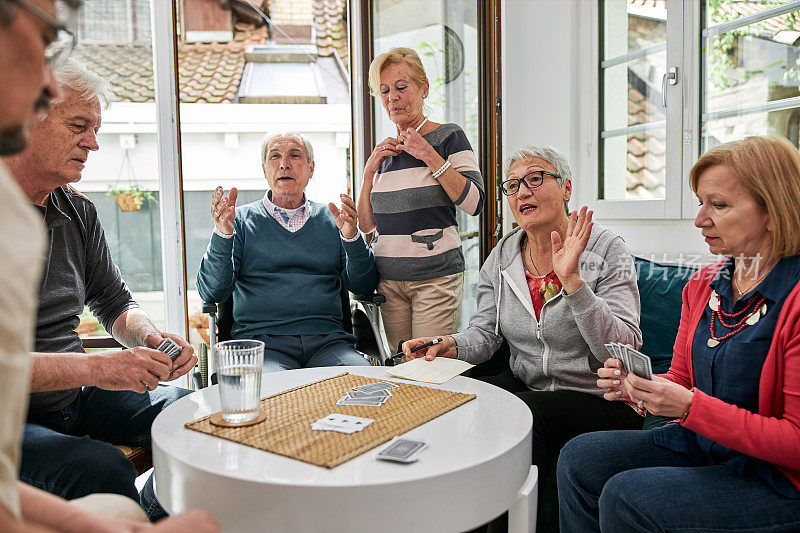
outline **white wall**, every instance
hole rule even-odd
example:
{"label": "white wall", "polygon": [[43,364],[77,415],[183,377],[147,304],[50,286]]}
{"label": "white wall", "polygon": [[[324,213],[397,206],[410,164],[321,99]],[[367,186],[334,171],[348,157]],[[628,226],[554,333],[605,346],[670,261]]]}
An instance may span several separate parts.
{"label": "white wall", "polygon": [[[564,152],[571,161],[576,181],[596,179],[596,171],[589,169],[579,173],[578,164],[582,141],[590,124],[581,123],[581,92],[595,88],[598,80],[582,79],[580,63],[582,56],[579,22],[583,12],[579,7],[585,0],[505,0],[502,4],[503,71],[502,90],[503,112],[503,143],[504,157],[523,144],[549,144]],[[682,255],[707,257],[707,247],[691,220],[639,220],[605,219],[599,221],[624,237],[633,253],[641,255],[656,254],[659,258],[676,259]],[[571,203],[572,207],[585,204],[592,208],[593,198],[585,198],[580,190]],[[510,229],[513,217],[506,211],[505,228]]]}

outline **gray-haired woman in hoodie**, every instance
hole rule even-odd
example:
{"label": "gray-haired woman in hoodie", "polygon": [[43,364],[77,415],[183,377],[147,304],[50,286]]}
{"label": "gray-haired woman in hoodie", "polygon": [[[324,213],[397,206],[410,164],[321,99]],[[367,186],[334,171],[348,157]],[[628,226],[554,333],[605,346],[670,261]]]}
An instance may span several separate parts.
{"label": "gray-haired woman in hoodie", "polygon": [[551,147],[526,146],[516,151],[505,163],[506,179],[501,185],[519,227],[500,240],[481,269],[477,293],[477,307],[468,328],[425,350],[412,353],[410,349],[433,338],[427,337],[410,340],[402,346],[407,357],[451,357],[477,364],[490,359],[505,338],[510,348],[509,370],[497,376],[482,379],[516,394],[533,410],[533,464],[537,464],[542,482],[539,492],[539,531],[557,530],[558,516],[554,471],[560,448],[573,437],[592,430],[641,429],[643,418],[625,403],[604,401],[595,373],[609,356],[604,343],[618,342],[638,348],[643,341],[639,325],[640,303],[633,260],[621,237],[591,220],[593,213],[584,207],[570,215],[568,205],[572,192],[571,172],[565,156]]}

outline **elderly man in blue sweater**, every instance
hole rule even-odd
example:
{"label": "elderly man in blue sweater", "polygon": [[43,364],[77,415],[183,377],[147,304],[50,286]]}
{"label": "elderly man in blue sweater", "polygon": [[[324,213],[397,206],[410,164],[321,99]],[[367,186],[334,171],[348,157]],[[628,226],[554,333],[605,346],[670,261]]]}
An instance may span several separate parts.
{"label": "elderly man in blue sweater", "polygon": [[209,246],[202,260],[197,277],[198,292],[205,302],[223,302],[233,293],[233,337],[258,339],[265,342],[264,371],[270,371],[322,366],[367,365],[367,361],[354,347],[355,337],[342,329],[340,296],[341,282],[353,293],[370,293],[376,288],[378,279],[372,254],[358,232],[355,204],[349,196],[341,194],[342,208],[309,201],[303,193],[314,172],[313,147],[304,136],[294,133],[281,133],[268,136],[262,146],[262,169],[270,187],[263,199],[236,208],[237,189],[233,187],[226,198],[220,186],[212,194],[211,209],[215,227]]}

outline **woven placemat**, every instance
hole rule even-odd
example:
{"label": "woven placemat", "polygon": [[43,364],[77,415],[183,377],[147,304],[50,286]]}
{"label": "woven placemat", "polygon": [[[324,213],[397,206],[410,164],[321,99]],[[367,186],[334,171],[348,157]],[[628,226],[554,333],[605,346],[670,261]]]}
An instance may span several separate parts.
{"label": "woven placemat", "polygon": [[[345,373],[298,387],[261,399],[260,408],[268,414],[266,420],[258,425],[240,428],[228,428],[213,426],[209,420],[211,415],[185,424],[186,428],[215,436],[327,468],[332,468],[424,423],[433,419],[475,398],[475,394],[466,394],[397,382],[398,387],[390,390],[392,397],[381,406],[340,406],[335,403],[352,388],[382,380]],[[313,431],[310,424],[334,412],[370,418],[376,420],[360,432],[345,434],[329,431]]]}

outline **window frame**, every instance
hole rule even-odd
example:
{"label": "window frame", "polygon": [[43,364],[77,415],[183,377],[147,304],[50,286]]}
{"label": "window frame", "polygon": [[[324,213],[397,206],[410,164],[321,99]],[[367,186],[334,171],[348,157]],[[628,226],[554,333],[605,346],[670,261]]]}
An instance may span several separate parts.
{"label": "window frame", "polygon": [[[666,50],[667,54],[667,69],[678,66],[678,79],[676,85],[669,85],[666,94],[666,156],[665,197],[661,199],[641,199],[611,200],[599,199],[599,172],[602,161],[602,138],[629,134],[650,128],[639,126],[600,131],[600,117],[603,104],[601,87],[603,69],[636,58],[639,54],[635,52],[605,60],[601,60],[602,18],[602,2],[586,2],[579,6],[581,25],[579,36],[581,78],[592,82],[584,84],[592,89],[582,92],[579,103],[582,125],[579,144],[581,148],[578,166],[580,175],[586,177],[577,183],[579,203],[591,205],[596,215],[604,219],[623,220],[676,220],[690,217],[691,193],[686,189],[683,177],[696,159],[699,122],[699,91],[691,89],[698,84],[700,75],[698,64],[700,46],[691,46],[692,27],[696,27],[699,17],[699,4],[693,0],[667,0],[668,9]],[[619,134],[609,136],[609,132]]]}

